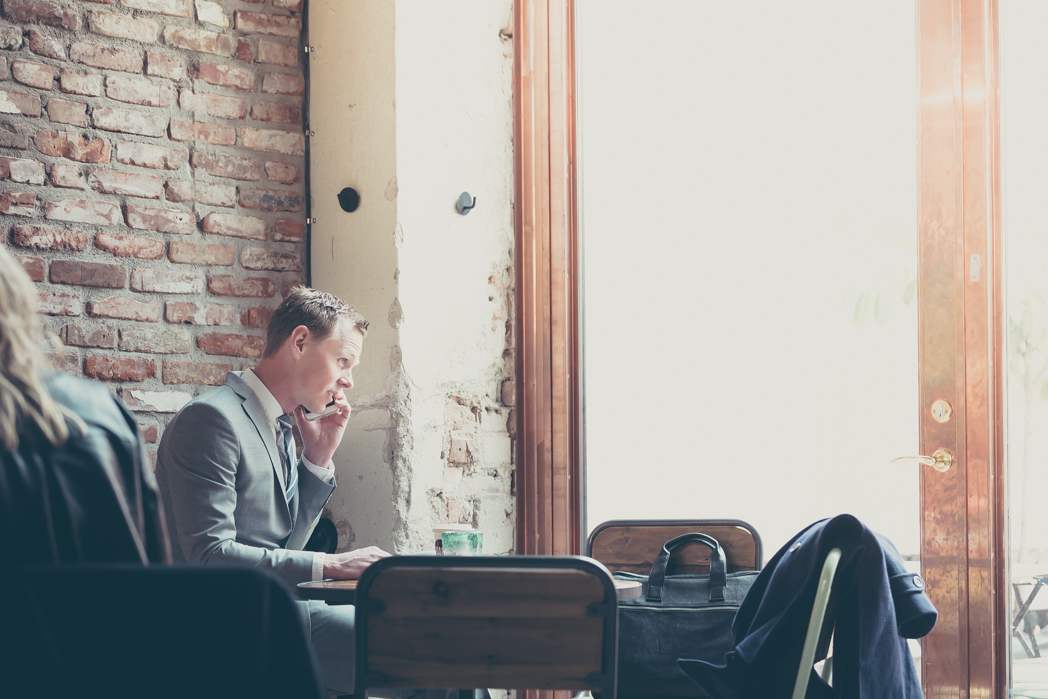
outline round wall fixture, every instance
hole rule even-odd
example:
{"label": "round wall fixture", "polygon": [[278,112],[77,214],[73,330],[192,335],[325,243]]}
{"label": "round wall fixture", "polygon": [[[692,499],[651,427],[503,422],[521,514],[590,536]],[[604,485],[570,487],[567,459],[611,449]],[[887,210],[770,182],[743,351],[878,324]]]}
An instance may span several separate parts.
{"label": "round wall fixture", "polygon": [[340,191],[337,196],[339,204],[343,211],[348,212],[353,212],[360,206],[360,197],[358,193],[355,189],[347,187]]}
{"label": "round wall fixture", "polygon": [[476,206],[476,198],[471,196],[468,192],[462,192],[456,203],[456,209],[459,214],[466,215]]}

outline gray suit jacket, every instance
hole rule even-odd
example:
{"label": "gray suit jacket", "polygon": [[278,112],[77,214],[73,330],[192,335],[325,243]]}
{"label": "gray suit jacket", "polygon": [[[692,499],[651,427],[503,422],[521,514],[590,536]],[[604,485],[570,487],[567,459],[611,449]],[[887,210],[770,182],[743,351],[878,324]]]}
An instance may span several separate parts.
{"label": "gray suit jacket", "polygon": [[302,550],[335,486],[318,478],[299,462],[299,486],[289,505],[279,474],[283,467],[273,428],[258,398],[241,378],[241,372],[228,372],[223,386],[191,400],[166,427],[159,447],[156,474],[171,539],[174,560],[195,563],[226,563],[266,567],[290,585],[311,579],[313,554]]}

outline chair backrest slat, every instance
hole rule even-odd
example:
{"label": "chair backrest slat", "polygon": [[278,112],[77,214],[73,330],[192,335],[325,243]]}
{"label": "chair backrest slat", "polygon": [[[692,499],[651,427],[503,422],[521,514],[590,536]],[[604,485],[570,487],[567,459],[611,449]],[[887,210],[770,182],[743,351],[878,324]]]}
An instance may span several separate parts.
{"label": "chair backrest slat", "polygon": [[[691,532],[704,533],[716,538],[725,552],[729,572],[760,570],[762,566],[762,554],[760,537],[752,526],[744,522],[733,520],[623,520],[606,522],[598,526],[590,536],[587,554],[601,562],[612,571],[621,571],[647,575],[663,544],[676,536]],[[709,548],[700,544],[692,544],[684,547],[675,555],[669,572],[677,574],[700,574],[709,572]]]}

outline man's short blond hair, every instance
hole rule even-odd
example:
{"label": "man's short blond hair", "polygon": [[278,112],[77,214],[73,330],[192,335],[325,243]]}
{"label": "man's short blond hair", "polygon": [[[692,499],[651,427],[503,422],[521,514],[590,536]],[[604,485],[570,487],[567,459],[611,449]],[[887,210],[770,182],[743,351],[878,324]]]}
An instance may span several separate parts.
{"label": "man's short blond hair", "polygon": [[339,321],[344,318],[366,335],[369,323],[361,314],[334,295],[303,286],[293,289],[275,311],[269,323],[263,357],[270,357],[276,354],[286,340],[298,326],[304,326],[316,337],[321,340],[325,339],[333,333]]}

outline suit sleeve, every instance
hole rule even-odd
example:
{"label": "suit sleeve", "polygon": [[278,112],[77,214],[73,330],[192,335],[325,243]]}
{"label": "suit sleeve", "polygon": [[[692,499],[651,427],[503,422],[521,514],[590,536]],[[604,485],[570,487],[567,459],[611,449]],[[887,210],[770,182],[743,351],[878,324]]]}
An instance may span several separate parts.
{"label": "suit sleeve", "polygon": [[313,554],[309,552],[265,548],[238,543],[234,513],[237,503],[236,480],[241,457],[241,443],[227,415],[208,403],[195,403],[186,407],[168,428],[160,456],[168,483],[177,537],[185,561],[191,563],[249,565],[268,569],[290,585],[311,579]]}

